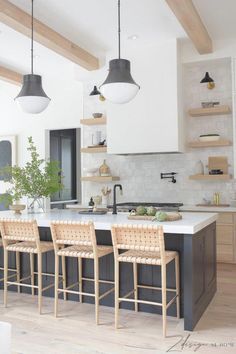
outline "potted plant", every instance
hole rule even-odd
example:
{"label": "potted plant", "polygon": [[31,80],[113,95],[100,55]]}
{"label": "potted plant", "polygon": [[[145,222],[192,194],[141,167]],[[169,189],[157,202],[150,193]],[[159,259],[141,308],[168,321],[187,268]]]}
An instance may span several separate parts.
{"label": "potted plant", "polygon": [[44,199],[59,191],[63,188],[61,181],[61,172],[58,161],[47,161],[40,158],[35,145],[31,137],[28,137],[29,146],[27,149],[30,153],[30,160],[24,167],[14,166],[12,167],[8,166],[2,169],[1,173],[4,177],[4,181],[9,183],[10,186],[4,195],[0,198],[5,201],[5,204],[12,205],[24,196],[28,198],[27,206],[29,212],[33,213],[37,211],[44,211]]}

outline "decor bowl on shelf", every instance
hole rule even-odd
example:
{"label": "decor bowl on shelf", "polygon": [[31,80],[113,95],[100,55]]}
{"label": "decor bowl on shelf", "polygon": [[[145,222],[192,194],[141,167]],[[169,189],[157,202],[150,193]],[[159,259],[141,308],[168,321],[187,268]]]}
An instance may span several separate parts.
{"label": "decor bowl on shelf", "polygon": [[199,137],[199,141],[204,142],[209,142],[218,141],[220,139],[220,135],[218,134],[203,134],[205,135],[200,135]]}
{"label": "decor bowl on shelf", "polygon": [[87,177],[91,177],[95,175],[97,173],[98,169],[99,168],[84,168],[83,170]]}
{"label": "decor bowl on shelf", "polygon": [[103,114],[104,113],[93,113],[93,117],[96,118],[102,118]]}
{"label": "decor bowl on shelf", "polygon": [[15,212],[15,214],[21,214],[21,210],[22,212],[26,207],[26,205],[22,204],[11,204],[13,205],[9,205],[9,209]]}

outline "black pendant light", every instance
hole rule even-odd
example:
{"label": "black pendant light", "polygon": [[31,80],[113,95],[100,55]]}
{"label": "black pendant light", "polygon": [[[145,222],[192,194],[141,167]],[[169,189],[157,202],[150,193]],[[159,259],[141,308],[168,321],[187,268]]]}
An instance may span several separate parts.
{"label": "black pendant light", "polygon": [[42,87],[42,76],[34,74],[34,68],[33,64],[34,56],[33,48],[34,40],[34,21],[33,4],[33,0],[31,0],[32,7],[31,20],[32,18],[31,37],[31,74],[25,75],[23,77],[23,85],[21,91],[15,99],[20,106],[24,112],[34,114],[40,113],[46,109],[51,99],[47,96]]}
{"label": "black pendant light", "polygon": [[207,87],[210,89],[213,89],[215,86],[214,80],[210,77],[209,72],[206,72],[204,78],[199,82],[202,83],[207,83]]}
{"label": "black pendant light", "polygon": [[118,0],[118,59],[110,60],[109,65],[109,73],[105,81],[100,88],[102,95],[109,101],[113,103],[126,103],[132,100],[136,95],[140,88],[135,82],[132,77],[130,71],[130,61],[125,59],[121,59],[121,52],[120,35],[121,31],[120,24],[120,0]]}

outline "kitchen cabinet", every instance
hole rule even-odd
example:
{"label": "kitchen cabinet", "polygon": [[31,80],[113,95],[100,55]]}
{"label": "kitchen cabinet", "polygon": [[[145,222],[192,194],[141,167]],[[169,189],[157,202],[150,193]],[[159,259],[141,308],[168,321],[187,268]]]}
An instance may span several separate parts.
{"label": "kitchen cabinet", "polygon": [[236,263],[235,253],[234,251],[235,247],[236,231],[235,233],[236,227],[236,214],[230,213],[219,213],[219,217],[218,217],[216,230],[217,240],[217,262],[230,263]]}
{"label": "kitchen cabinet", "polygon": [[180,152],[184,151],[184,134],[182,104],[182,96],[181,87],[182,81],[179,45],[177,40],[170,40],[160,45],[152,46],[148,46],[144,49],[133,48],[127,51],[126,57],[131,60],[132,67],[131,70],[133,77],[140,86],[140,90],[135,98],[130,102],[126,104],[116,104],[106,103],[107,111],[107,138],[108,142],[107,151],[111,154],[136,154],[153,153]]}

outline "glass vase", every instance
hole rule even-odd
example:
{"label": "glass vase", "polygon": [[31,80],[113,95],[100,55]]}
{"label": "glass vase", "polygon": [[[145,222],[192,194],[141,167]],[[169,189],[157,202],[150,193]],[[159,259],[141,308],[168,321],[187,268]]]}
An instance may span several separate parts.
{"label": "glass vase", "polygon": [[28,198],[27,201],[27,207],[28,213],[33,214],[37,213],[41,213],[45,212],[45,201],[43,197],[36,197],[34,198]]}

